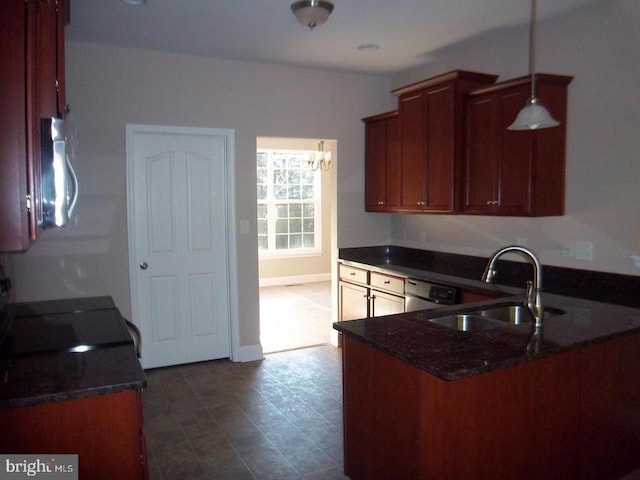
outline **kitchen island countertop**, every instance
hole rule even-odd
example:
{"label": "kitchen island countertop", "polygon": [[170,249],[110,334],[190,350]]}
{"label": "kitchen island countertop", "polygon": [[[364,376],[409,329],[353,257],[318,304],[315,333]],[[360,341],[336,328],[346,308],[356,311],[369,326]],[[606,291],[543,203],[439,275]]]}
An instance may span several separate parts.
{"label": "kitchen island countertop", "polygon": [[524,297],[522,289],[487,284],[482,282],[453,276],[387,265],[367,265],[383,271],[435,281],[442,280],[477,291],[503,295],[502,297],[470,304],[448,306],[427,310],[380,317],[334,323],[335,329],[377,349],[444,380],[454,380],[488,372],[558,354],[574,349],[603,342],[621,336],[640,333],[640,309],[543,292],[542,299],[543,306],[561,310],[562,314],[546,317],[542,331],[536,332],[531,324],[511,325],[493,329],[469,332],[457,331],[429,322],[430,318],[473,310],[483,306],[492,306],[505,303],[522,304]]}

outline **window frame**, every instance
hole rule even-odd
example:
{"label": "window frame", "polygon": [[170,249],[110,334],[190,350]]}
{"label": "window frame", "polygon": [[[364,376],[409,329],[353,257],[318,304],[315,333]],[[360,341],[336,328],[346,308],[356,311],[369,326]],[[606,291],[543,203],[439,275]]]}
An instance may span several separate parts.
{"label": "window frame", "polygon": [[[275,168],[275,160],[269,156],[279,154],[283,156],[292,155],[299,156],[301,161],[300,172],[307,167],[313,175],[314,198],[312,200],[306,199],[277,199],[274,194],[274,181],[269,181],[265,184],[259,183],[260,177],[258,173],[256,177],[256,190],[261,185],[267,185],[267,198],[263,200],[257,197],[257,208],[265,204],[267,208],[267,244],[269,248],[265,249],[258,247],[258,258],[285,258],[319,256],[323,254],[322,245],[322,177],[320,169],[314,171],[307,165],[307,160],[314,150],[258,148],[256,156],[256,173],[258,169],[258,155],[264,152],[267,156],[267,180],[272,179]],[[304,247],[276,249],[276,223],[278,219],[276,212],[278,204],[299,204],[303,205],[308,204],[313,205],[314,237],[314,247]],[[261,217],[257,217],[257,237],[264,236],[260,232],[260,226]],[[301,218],[304,223],[304,213]],[[291,231],[286,234],[291,236]],[[285,217],[289,219],[293,217]]]}

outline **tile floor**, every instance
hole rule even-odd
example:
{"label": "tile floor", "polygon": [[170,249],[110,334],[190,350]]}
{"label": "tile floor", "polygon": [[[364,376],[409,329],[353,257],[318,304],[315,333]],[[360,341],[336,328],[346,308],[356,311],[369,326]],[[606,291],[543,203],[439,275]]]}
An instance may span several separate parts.
{"label": "tile floor", "polygon": [[151,480],[249,479],[258,480],[267,479],[344,480],[343,460],[341,364],[341,350],[329,345],[266,355],[263,361],[243,363],[220,360],[151,370],[147,370],[148,388],[142,393]]}
{"label": "tile floor", "polygon": [[265,287],[260,287],[260,337],[264,353],[269,353],[329,343],[332,328],[331,307],[331,281],[292,285]]}

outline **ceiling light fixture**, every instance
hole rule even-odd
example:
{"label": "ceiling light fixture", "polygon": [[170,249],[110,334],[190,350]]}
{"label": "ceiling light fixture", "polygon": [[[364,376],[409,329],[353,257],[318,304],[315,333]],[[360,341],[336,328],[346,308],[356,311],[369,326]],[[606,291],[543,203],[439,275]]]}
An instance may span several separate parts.
{"label": "ceiling light fixture", "polygon": [[334,8],[333,4],[327,1],[319,0],[304,0],[294,2],[291,6],[291,10],[295,15],[299,23],[310,28],[311,31],[317,26],[325,23]]}
{"label": "ceiling light fixture", "polygon": [[311,152],[308,157],[307,161],[309,168],[314,171],[321,170],[327,171],[330,169],[331,161],[331,152],[324,152],[324,140],[318,141],[318,152]]}
{"label": "ceiling light fixture", "polygon": [[366,52],[370,52],[379,50],[380,46],[377,44],[370,43],[368,44],[361,44],[356,48],[360,51]]}
{"label": "ceiling light fixture", "polygon": [[553,127],[560,125],[560,123],[554,119],[543,105],[539,101],[536,96],[535,79],[535,46],[536,0],[531,0],[531,12],[529,32],[529,72],[531,76],[531,95],[524,108],[520,111],[515,120],[508,128],[508,130],[532,130]]}
{"label": "ceiling light fixture", "polygon": [[139,6],[144,5],[146,2],[146,0],[121,0],[123,4],[124,3],[128,5],[137,6]]}

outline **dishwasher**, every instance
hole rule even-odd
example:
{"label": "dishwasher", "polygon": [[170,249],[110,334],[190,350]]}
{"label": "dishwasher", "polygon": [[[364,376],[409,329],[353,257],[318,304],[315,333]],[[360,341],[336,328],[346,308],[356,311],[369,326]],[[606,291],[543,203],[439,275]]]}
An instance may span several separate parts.
{"label": "dishwasher", "polygon": [[445,305],[453,305],[459,303],[459,288],[432,283],[421,280],[410,278],[405,279],[405,311],[409,312],[435,308]]}

